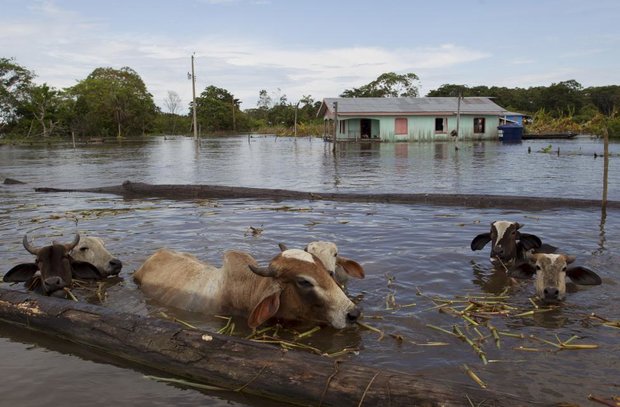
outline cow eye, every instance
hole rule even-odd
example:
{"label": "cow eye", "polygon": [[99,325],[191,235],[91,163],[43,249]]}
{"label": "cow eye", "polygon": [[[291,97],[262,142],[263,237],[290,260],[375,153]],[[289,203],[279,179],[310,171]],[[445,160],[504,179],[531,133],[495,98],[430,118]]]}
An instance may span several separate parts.
{"label": "cow eye", "polygon": [[296,284],[301,288],[305,289],[309,289],[313,287],[314,286],[312,282],[304,278],[299,278],[296,280]]}
{"label": "cow eye", "polygon": [[567,266],[563,266],[562,268],[562,272],[566,272],[567,270]]}
{"label": "cow eye", "polygon": [[87,251],[88,250],[90,249],[87,247],[81,247],[79,250],[83,252]]}
{"label": "cow eye", "polygon": [[536,266],[536,270],[541,270],[541,266],[537,264]]}
{"label": "cow eye", "polygon": [[334,253],[334,257],[337,257],[339,255],[336,253]]}

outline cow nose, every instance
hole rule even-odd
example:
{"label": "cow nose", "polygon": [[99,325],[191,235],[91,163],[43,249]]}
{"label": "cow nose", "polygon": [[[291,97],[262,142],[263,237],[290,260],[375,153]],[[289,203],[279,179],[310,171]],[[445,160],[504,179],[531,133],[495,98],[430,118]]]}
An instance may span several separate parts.
{"label": "cow nose", "polygon": [[45,293],[49,295],[49,294],[61,289],[65,287],[67,285],[66,284],[62,278],[58,276],[47,277],[43,282],[43,285]]}
{"label": "cow nose", "polygon": [[122,268],[122,263],[119,259],[113,258],[115,259],[110,260],[108,264],[111,271],[111,274],[118,274]]}
{"label": "cow nose", "polygon": [[347,322],[351,323],[355,323],[358,319],[360,317],[361,313],[360,309],[357,307],[356,307],[347,313]]}
{"label": "cow nose", "polygon": [[543,289],[545,290],[543,291],[545,299],[557,299],[559,295],[559,289],[554,287],[548,287]]}

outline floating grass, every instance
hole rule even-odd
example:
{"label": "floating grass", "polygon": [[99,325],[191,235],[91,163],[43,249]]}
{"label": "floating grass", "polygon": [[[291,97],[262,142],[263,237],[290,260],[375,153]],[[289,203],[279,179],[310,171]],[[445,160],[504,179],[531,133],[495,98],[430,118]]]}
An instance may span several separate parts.
{"label": "floating grass", "polygon": [[198,329],[197,327],[185,321],[179,319],[175,317],[169,315],[162,311],[161,312],[160,310],[159,315],[166,319],[179,323],[191,329]]}
{"label": "floating grass", "polygon": [[487,386],[486,383],[471,369],[469,368],[467,364],[463,364],[463,366],[467,375],[482,388],[486,390]]}
{"label": "floating grass", "polygon": [[190,387],[195,388],[212,391],[231,391],[230,389],[198,383],[176,378],[171,378],[154,376],[150,375],[144,375],[143,377],[147,379],[165,383],[171,383],[181,385],[186,387]]}
{"label": "floating grass", "polygon": [[357,321],[356,323],[363,328],[367,330],[369,330],[375,332],[379,334],[379,336],[377,340],[382,340],[384,336],[384,332],[377,328],[371,326],[367,324],[360,321]]}
{"label": "floating grass", "polygon": [[297,340],[312,336],[313,334],[317,332],[321,329],[319,326],[316,326],[311,329],[305,332],[299,334],[295,336],[296,341]]}

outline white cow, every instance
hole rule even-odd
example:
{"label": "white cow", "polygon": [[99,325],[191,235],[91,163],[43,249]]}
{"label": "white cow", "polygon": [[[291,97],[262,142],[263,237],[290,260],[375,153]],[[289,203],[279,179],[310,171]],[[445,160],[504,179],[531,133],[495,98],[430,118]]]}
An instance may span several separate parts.
{"label": "white cow", "polygon": [[[310,243],[306,246],[305,251],[312,254],[318,258],[323,264],[328,273],[332,276],[339,285],[345,285],[350,277],[361,279],[365,278],[365,273],[363,267],[355,261],[338,255],[338,249],[336,244],[332,242],[322,241],[315,241]],[[278,245],[282,251],[288,249],[282,242]]]}

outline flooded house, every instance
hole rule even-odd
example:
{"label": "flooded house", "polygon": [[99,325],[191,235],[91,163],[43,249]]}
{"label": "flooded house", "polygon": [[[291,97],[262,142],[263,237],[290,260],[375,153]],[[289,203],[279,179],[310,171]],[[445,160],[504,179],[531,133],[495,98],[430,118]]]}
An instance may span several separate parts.
{"label": "flooded house", "polygon": [[380,141],[420,141],[451,140],[456,138],[460,140],[497,139],[500,120],[506,116],[507,110],[495,103],[488,97],[452,97],[414,97],[378,98],[327,98],[323,100],[317,115],[324,118],[324,135],[332,140],[335,132],[337,141],[375,140]]}

